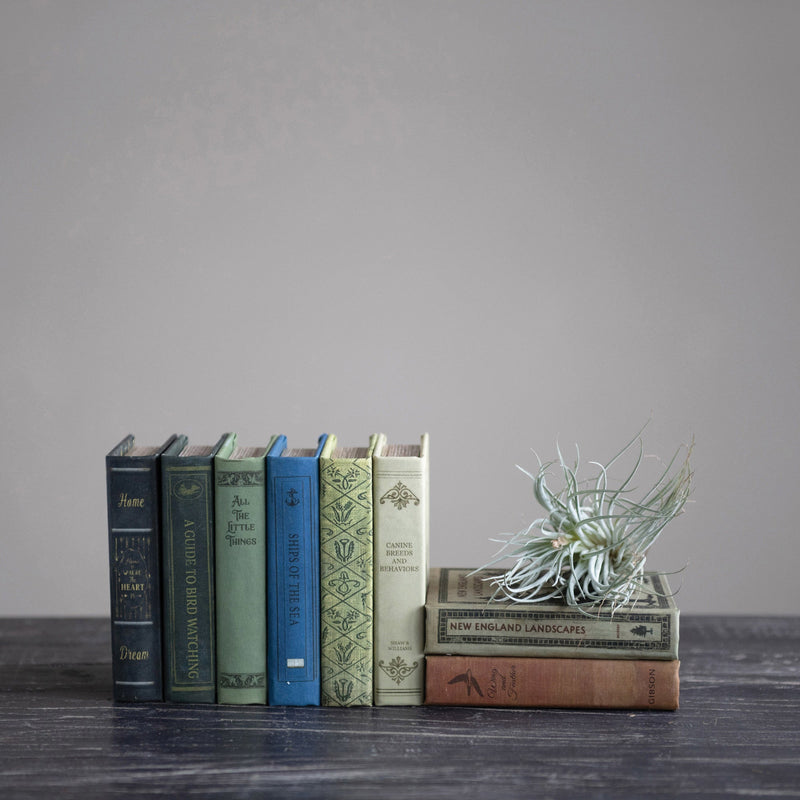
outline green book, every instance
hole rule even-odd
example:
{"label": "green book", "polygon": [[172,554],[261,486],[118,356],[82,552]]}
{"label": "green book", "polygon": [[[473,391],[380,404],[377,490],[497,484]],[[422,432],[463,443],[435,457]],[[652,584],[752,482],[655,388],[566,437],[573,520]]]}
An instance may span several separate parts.
{"label": "green book", "polygon": [[372,458],[378,436],[371,436],[368,448],[336,448],[336,436],[330,434],[320,456],[320,518],[321,704],[328,706],[372,705],[373,691],[373,563]]}
{"label": "green book", "polygon": [[216,694],[215,663],[214,501],[213,461],[217,452],[224,447],[231,434],[224,434],[214,446],[190,446],[182,436],[183,447],[178,454],[162,454],[162,502],[164,668],[164,693],[166,701],[214,703]]}
{"label": "green book", "polygon": [[267,700],[266,665],[266,525],[265,458],[268,447],[240,447],[233,436],[215,457],[215,521],[217,702],[227,704],[265,704]]}

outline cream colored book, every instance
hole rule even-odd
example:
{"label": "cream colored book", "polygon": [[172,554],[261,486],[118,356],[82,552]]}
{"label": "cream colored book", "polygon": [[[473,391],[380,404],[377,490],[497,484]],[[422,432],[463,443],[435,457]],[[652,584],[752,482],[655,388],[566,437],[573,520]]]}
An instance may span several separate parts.
{"label": "cream colored book", "polygon": [[373,455],[373,505],[375,548],[374,553],[374,592],[375,682],[374,701],[376,705],[420,705],[424,698],[425,603],[429,565],[429,453],[428,434],[423,434],[418,445],[395,445],[387,443],[385,436],[380,435]]}

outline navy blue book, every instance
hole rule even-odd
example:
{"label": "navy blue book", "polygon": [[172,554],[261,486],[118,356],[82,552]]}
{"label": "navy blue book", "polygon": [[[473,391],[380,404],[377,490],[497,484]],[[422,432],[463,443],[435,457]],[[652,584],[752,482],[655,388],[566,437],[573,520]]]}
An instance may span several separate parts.
{"label": "navy blue book", "polygon": [[161,562],[160,473],[160,457],[175,448],[177,438],[174,434],[162,446],[138,446],[133,435],[127,435],[106,457],[112,657],[113,696],[116,701],[159,701],[163,699],[160,569]]}
{"label": "navy blue book", "polygon": [[164,694],[166,700],[182,702],[215,703],[216,695],[214,573],[215,551],[214,547],[215,517],[214,457],[234,434],[224,434],[214,446],[189,446],[186,437],[180,437],[182,446],[179,452],[162,455],[163,620],[164,636]]}
{"label": "navy blue book", "polygon": [[268,701],[270,705],[320,705],[319,534],[319,457],[328,435],[322,434],[316,449],[288,450],[286,436],[279,436],[267,454],[266,463],[267,485],[267,521]]}

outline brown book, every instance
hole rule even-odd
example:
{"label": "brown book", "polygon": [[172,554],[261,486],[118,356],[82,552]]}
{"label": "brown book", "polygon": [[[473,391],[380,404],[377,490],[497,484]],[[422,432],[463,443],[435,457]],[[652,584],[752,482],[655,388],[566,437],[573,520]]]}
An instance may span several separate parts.
{"label": "brown book", "polygon": [[676,710],[679,704],[679,661],[503,657],[487,656],[434,656],[426,657],[426,705],[437,705],[560,708],[635,709]]}

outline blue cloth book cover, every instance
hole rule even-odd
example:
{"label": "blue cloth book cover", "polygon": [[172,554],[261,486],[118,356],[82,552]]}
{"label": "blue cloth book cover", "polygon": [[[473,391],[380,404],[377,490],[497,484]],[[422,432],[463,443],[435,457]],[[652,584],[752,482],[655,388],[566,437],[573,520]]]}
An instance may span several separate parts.
{"label": "blue cloth book cover", "polygon": [[319,530],[319,457],[328,435],[322,434],[315,449],[288,449],[286,436],[279,436],[267,454],[267,523],[268,701],[270,705],[320,705]]}

